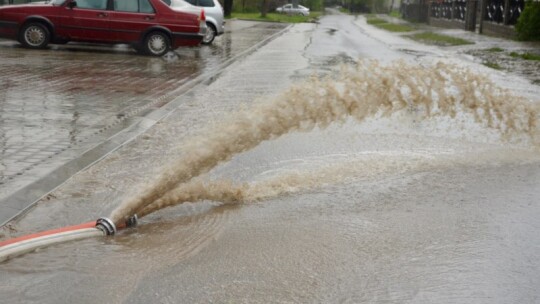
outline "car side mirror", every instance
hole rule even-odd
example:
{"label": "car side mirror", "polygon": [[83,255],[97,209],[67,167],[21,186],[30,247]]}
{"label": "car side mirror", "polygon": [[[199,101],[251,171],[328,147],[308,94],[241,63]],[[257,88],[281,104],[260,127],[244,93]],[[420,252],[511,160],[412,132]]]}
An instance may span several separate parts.
{"label": "car side mirror", "polygon": [[74,0],[70,2],[69,2],[67,6],[68,6],[68,8],[72,9],[77,6],[77,2]]}

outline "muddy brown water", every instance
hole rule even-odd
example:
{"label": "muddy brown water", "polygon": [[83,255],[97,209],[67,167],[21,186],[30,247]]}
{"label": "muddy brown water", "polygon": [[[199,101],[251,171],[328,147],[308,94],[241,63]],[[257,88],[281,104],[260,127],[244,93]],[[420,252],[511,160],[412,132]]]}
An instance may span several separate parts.
{"label": "muddy brown water", "polygon": [[[524,137],[534,148],[540,145],[537,119],[540,112],[537,106],[498,88],[486,78],[459,67],[440,63],[430,67],[411,65],[401,61],[386,66],[373,62],[360,61],[355,67],[342,69],[339,75],[312,80],[294,87],[275,100],[239,113],[207,130],[203,131],[204,135],[193,138],[182,146],[183,154],[178,160],[167,166],[161,175],[144,188],[139,195],[126,199],[111,215],[111,219],[118,224],[134,214],[143,216],[165,207],[190,201],[209,200],[224,202],[241,202],[267,196],[261,192],[268,188],[279,194],[278,185],[288,188],[287,182],[273,181],[268,185],[251,186],[247,184],[235,187],[229,182],[206,184],[199,182],[185,185],[191,179],[209,171],[222,162],[230,160],[233,156],[251,149],[262,142],[295,131],[308,131],[316,127],[324,128],[333,123],[342,122],[351,117],[360,122],[375,115],[386,116],[402,110],[415,110],[420,119],[427,119],[436,116],[447,116],[454,118],[460,113],[471,116],[477,122],[500,132],[503,139]],[[318,173],[324,179],[332,180],[335,174],[347,176],[346,169]],[[287,180],[302,188],[301,183],[293,181],[293,177],[286,176]],[[309,185],[312,181],[306,178],[298,177]]]}

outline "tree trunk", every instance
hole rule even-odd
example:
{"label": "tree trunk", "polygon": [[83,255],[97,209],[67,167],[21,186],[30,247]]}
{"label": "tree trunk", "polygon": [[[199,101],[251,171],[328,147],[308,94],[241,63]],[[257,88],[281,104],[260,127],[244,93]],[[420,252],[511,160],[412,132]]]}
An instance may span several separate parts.
{"label": "tree trunk", "polygon": [[266,17],[268,9],[268,0],[262,0],[261,13],[261,17]]}
{"label": "tree trunk", "polygon": [[229,17],[231,16],[233,4],[233,0],[224,0],[224,16]]}

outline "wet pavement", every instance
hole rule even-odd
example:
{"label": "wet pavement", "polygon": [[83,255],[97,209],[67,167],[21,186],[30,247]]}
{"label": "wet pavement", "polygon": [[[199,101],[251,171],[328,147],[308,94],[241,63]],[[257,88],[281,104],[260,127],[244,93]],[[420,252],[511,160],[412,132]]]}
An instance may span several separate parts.
{"label": "wet pavement", "polygon": [[[540,283],[540,225],[540,155],[536,146],[503,140],[498,133],[457,114],[457,118],[432,117],[420,121],[413,110],[384,118],[375,116],[361,123],[350,121],[307,132],[291,133],[264,143],[215,168],[204,178],[251,182],[277,178],[286,192],[250,204],[225,206],[213,201],[189,203],[152,214],[142,219],[139,227],[110,238],[92,239],[50,247],[0,264],[0,292],[6,302],[61,303],[106,301],[112,303],[209,303],[213,302],[256,303],[282,302],[305,303],[537,303]],[[324,17],[319,24],[298,24],[242,60],[233,63],[216,76],[175,99],[178,108],[141,135],[97,163],[72,177],[30,212],[2,230],[6,237],[82,222],[109,214],[118,204],[135,193],[175,158],[181,157],[190,137],[241,109],[271,100],[295,83],[316,73],[330,74],[360,58],[376,59],[384,63],[399,59],[426,66],[441,60],[487,74],[496,84],[520,95],[538,97],[539,88],[518,75],[497,73],[453,49],[426,46],[368,26],[364,19],[341,15]],[[285,177],[292,173],[300,175],[299,184],[290,184]],[[317,169],[326,167],[338,170],[324,171],[319,180],[313,180]],[[349,170],[356,173],[348,177],[340,176]]]}
{"label": "wet pavement", "polygon": [[5,40],[0,42],[0,151],[0,225],[77,172],[95,161],[130,138],[116,138],[112,144],[102,145],[107,139],[141,121],[142,117],[170,102],[194,85],[193,80],[204,80],[217,74],[223,67],[282,30],[287,25],[230,21],[225,34],[212,45],[194,48],[181,48],[163,58],[155,58],[140,56],[127,46],[108,47],[77,45],[53,46],[46,50],[26,50],[15,42]]}

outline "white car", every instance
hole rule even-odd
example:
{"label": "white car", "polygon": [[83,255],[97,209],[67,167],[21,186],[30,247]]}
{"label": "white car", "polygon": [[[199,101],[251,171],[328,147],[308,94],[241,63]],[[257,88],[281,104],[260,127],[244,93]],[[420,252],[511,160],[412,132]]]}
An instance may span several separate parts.
{"label": "white car", "polygon": [[202,41],[203,44],[211,44],[216,36],[218,36],[224,33],[224,11],[221,5],[218,0],[171,0],[170,7],[175,10],[186,11],[192,11],[195,9],[204,9],[205,14],[206,18],[207,28],[206,34]]}
{"label": "white car", "polygon": [[307,8],[301,5],[298,5],[295,9],[292,4],[287,4],[285,5],[277,8],[276,10],[278,13],[282,13],[292,15],[298,15],[309,16],[310,12],[311,11]]}

